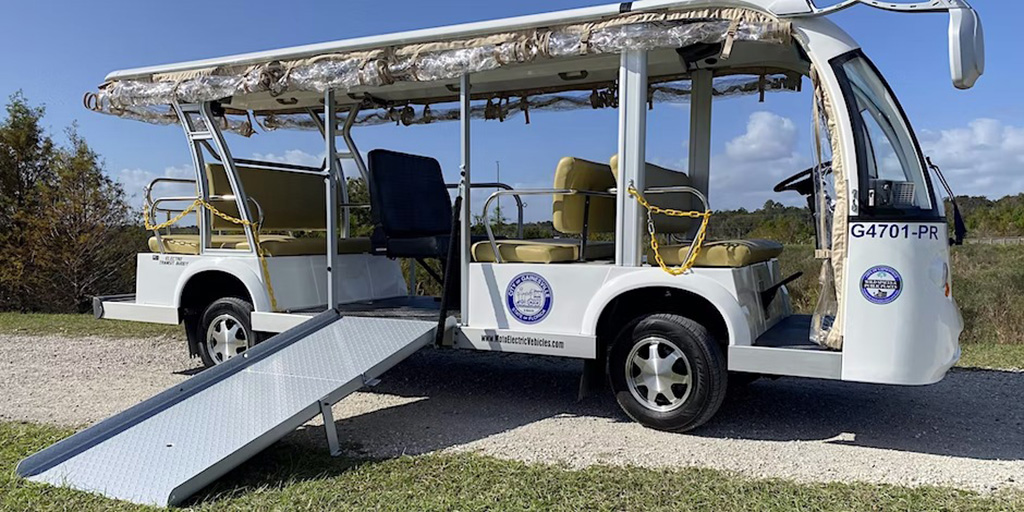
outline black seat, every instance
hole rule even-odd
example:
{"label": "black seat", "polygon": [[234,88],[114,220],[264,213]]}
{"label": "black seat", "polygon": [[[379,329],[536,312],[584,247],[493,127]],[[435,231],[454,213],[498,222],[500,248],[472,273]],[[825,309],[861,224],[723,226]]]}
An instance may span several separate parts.
{"label": "black seat", "polygon": [[[395,258],[435,258],[443,260],[447,258],[452,222],[452,207],[450,195],[445,185],[440,164],[436,159],[391,151],[377,149],[368,153],[368,166],[371,209],[375,228],[372,238],[373,252]],[[487,237],[473,237],[476,242]]]}

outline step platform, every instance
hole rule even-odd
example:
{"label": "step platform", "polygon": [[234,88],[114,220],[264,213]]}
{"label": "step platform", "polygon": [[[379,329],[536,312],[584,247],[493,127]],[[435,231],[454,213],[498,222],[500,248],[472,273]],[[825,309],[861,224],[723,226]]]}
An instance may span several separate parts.
{"label": "step platform", "polygon": [[21,461],[16,473],[32,481],[78,489],[140,504],[166,506],[178,504],[319,414],[323,414],[331,452],[339,452],[330,406],[370,382],[413,353],[433,342],[438,322],[388,318],[344,317],[336,310],[329,310],[233,358],[106,420],[61,441]]}

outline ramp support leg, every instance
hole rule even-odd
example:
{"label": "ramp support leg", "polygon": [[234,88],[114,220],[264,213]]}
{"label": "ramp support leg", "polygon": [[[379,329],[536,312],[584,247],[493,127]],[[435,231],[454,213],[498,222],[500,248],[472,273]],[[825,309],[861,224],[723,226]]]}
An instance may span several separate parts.
{"label": "ramp support leg", "polygon": [[338,435],[330,403],[324,400],[319,401],[320,410],[323,420],[330,454],[333,458],[341,455],[341,450],[338,438]]}

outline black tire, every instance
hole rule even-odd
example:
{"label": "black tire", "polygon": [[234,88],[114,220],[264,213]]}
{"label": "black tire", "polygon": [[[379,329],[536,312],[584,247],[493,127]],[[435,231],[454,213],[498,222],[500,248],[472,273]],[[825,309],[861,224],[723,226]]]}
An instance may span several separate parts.
{"label": "black tire", "polygon": [[[250,316],[254,308],[251,303],[239,298],[229,297],[216,300],[206,308],[201,316],[195,333],[199,355],[207,369],[220,364],[252,347],[261,340],[251,327]],[[215,335],[221,333],[220,337]]]}
{"label": "black tire", "polygon": [[[675,314],[653,314],[638,318],[625,327],[613,342],[608,353],[606,371],[610,385],[620,406],[628,416],[645,426],[658,430],[682,432],[694,429],[708,421],[721,406],[727,391],[728,372],[721,348],[705,328],[693,320]],[[663,393],[636,382],[644,380],[644,373],[637,362],[650,361],[652,348],[658,351],[658,359],[653,366],[672,360],[670,366],[661,366],[657,374],[674,383],[662,387]],[[660,385],[667,381],[658,377],[648,381]],[[649,398],[654,395],[653,403]]]}

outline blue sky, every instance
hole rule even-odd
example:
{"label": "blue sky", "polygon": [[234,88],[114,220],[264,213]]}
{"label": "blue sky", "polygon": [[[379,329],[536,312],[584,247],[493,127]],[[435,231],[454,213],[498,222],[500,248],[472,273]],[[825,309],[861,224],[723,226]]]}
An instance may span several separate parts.
{"label": "blue sky", "polygon": [[[594,0],[520,0],[516,2],[369,0],[272,2],[267,0],[149,2],[108,0],[102,4],[66,0],[62,2],[10,2],[0,23],[0,95],[7,96],[20,88],[32,102],[46,104],[48,128],[58,134],[74,120],[91,145],[105,158],[107,171],[133,193],[155,175],[188,173],[189,156],[179,128],[154,126],[91,113],[81,107],[82,94],[95,88],[111,70],[405,30],[600,4]],[[926,150],[945,170],[957,192],[998,196],[1024,191],[1024,102],[1019,88],[1024,78],[1024,56],[1019,34],[1024,2],[974,0],[986,28],[987,73],[970,91],[956,91],[949,82],[946,42],[947,16],[939,14],[898,15],[858,6],[832,17],[862,45],[896,90]],[[806,93],[770,95],[763,105],[748,96],[715,102],[713,137],[714,167],[711,200],[714,208],[759,207],[768,197],[798,205],[800,198],[773,194],[768,190],[773,183],[806,167],[810,159],[810,99]],[[604,161],[616,150],[616,114],[611,110],[564,113],[534,113],[529,127],[519,119],[504,123],[482,122],[474,124],[474,179],[493,179],[495,162],[501,160],[502,180],[524,186],[549,186],[557,158],[569,155]],[[438,157],[453,181],[459,160],[456,123],[416,127],[367,127],[354,132],[362,151],[383,147]],[[658,106],[649,119],[648,160],[679,168],[684,160],[689,112],[684,106]],[[249,139],[229,138],[236,156],[262,155],[299,162],[318,162],[323,146],[314,134],[278,132]],[[534,200],[529,208],[532,219],[544,218],[550,213],[545,202]],[[764,155],[752,159],[749,148],[764,149]]]}

